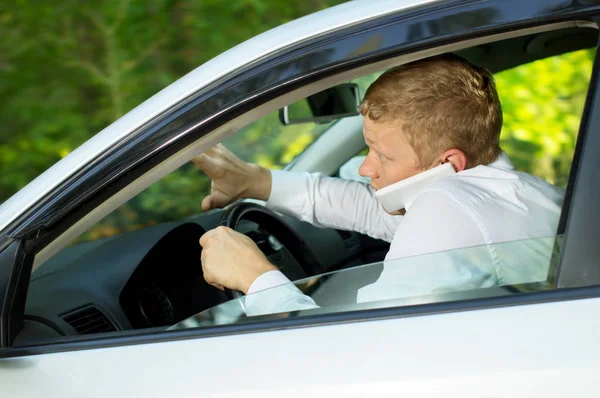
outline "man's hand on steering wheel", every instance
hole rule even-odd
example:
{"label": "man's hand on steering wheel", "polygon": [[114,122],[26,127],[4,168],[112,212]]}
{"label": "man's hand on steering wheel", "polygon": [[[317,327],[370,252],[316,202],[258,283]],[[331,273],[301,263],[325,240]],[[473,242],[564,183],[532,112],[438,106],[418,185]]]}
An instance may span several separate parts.
{"label": "man's hand on steering wheel", "polygon": [[[210,284],[226,292],[230,298],[239,297],[240,292],[246,293],[254,281],[262,274],[277,268],[269,262],[257,245],[248,237],[234,230],[242,218],[255,222],[277,237],[288,250],[307,275],[313,275],[323,271],[318,259],[310,248],[298,234],[274,212],[258,205],[246,203],[241,203],[223,214],[222,224],[227,227],[219,227],[205,233],[199,241],[202,248],[201,261],[205,280]],[[211,193],[202,200],[202,207],[205,211],[214,208],[222,208],[239,199],[250,198],[267,201],[271,193],[272,178],[270,170],[244,161],[219,144],[194,158],[193,162],[211,178]]]}
{"label": "man's hand on steering wheel", "polygon": [[191,160],[212,179],[211,193],[202,200],[202,209],[206,211],[214,208],[222,208],[239,199],[250,198],[267,201],[270,195],[272,179],[270,171],[255,164],[244,162],[221,144],[219,144]]}
{"label": "man's hand on steering wheel", "polygon": [[[263,273],[276,268],[270,264],[264,255],[252,240],[246,236],[226,227],[219,227],[204,234],[200,240],[200,244],[203,248],[201,257],[202,267],[205,279],[208,283],[222,290],[225,288],[246,293],[253,281]],[[246,198],[251,198],[268,201],[271,190],[271,176],[270,171],[255,164],[245,162],[228,150],[221,143],[196,157],[192,161],[211,178],[211,193],[202,200],[201,208],[205,211],[215,208],[222,208],[239,199]]]}
{"label": "man's hand on steering wheel", "polygon": [[202,247],[201,258],[202,268],[206,282],[220,289],[227,288],[240,291],[246,294],[254,280],[264,273],[276,269],[268,260],[252,239],[227,227],[221,226],[204,233],[199,242]]}

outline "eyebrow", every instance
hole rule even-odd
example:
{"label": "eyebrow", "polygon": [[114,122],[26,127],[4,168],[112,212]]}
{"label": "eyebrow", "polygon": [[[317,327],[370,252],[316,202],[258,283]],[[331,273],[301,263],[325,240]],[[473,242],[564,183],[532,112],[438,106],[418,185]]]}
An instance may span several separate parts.
{"label": "eyebrow", "polygon": [[368,146],[373,149],[377,152],[382,153],[380,149],[375,146],[371,140],[368,140],[365,136],[365,141]]}
{"label": "eyebrow", "polygon": [[366,144],[377,152],[387,157],[389,157],[387,154],[387,150],[385,151],[386,153],[385,153],[379,148],[373,145],[373,141],[367,138],[366,134],[365,136],[364,127],[363,130],[363,136],[366,143]]}

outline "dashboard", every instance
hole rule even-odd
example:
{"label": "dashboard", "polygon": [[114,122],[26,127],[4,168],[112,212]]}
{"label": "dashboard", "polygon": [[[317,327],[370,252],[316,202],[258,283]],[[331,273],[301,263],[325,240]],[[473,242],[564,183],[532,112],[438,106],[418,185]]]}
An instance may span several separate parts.
{"label": "dashboard", "polygon": [[[224,292],[211,286],[204,281],[200,261],[201,248],[198,242],[204,232],[218,225],[224,210],[214,210],[177,222],[165,223],[91,242],[87,242],[65,248],[33,273],[29,287],[24,328],[15,343],[26,344],[33,340],[116,331],[168,326],[228,300]],[[316,227],[290,217],[281,216],[284,220],[314,253],[319,263],[319,269],[308,270],[290,253],[277,236],[258,223],[245,220],[238,225],[237,230],[249,236],[275,265],[291,280],[296,280],[322,272],[328,272],[383,260],[390,244],[354,232]]]}

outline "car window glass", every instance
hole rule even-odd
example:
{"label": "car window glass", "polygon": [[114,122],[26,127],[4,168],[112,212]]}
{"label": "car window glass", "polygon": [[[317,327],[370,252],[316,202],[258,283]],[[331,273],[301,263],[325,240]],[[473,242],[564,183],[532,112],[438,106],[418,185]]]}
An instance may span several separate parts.
{"label": "car window glass", "polygon": [[[324,274],[257,292],[239,299],[227,302],[202,312],[175,325],[170,329],[183,329],[244,322],[272,314],[287,317],[344,312],[368,309],[413,305],[507,295],[552,289],[556,272],[553,266],[555,248],[560,246],[564,236],[538,238],[496,244],[491,247],[486,245],[385,261]],[[504,281],[500,282],[496,267],[498,263],[504,264]],[[478,275],[466,284],[460,275]],[[388,274],[383,283],[378,279],[383,271]],[[377,280],[373,283],[364,285],[366,280]],[[496,258],[490,255],[492,250],[496,253]]]}
{"label": "car window glass", "polygon": [[[186,164],[154,184],[106,217],[79,237],[73,244],[107,238],[126,232],[166,222],[183,219],[199,213],[201,200],[210,192],[210,179],[192,164]],[[278,110],[242,128],[233,136],[225,140],[223,145],[245,161],[255,163],[270,169],[281,169],[290,163],[337,121],[320,124],[311,122],[284,126],[279,119]],[[352,81],[358,84],[361,97],[372,82],[378,77],[380,72],[361,77]]]}
{"label": "car window glass", "polygon": [[[320,124],[310,122],[298,124],[284,125],[279,121],[279,112],[276,111],[244,127],[234,136],[222,142],[226,147],[242,159],[248,162],[252,162],[271,169],[281,169],[290,163],[310,145],[323,133],[332,126],[335,122]],[[369,86],[383,72],[378,72],[351,80],[359,86],[359,95],[361,99]]]}
{"label": "car window glass", "polygon": [[[539,60],[496,73],[494,75],[503,110],[503,126],[500,138],[500,146],[508,155],[517,170],[526,172],[542,178],[558,187],[565,187],[567,182],[588,87],[596,49],[588,49],[563,54]],[[366,148],[340,168],[338,175],[342,178],[369,182],[358,175],[358,168],[367,153]]]}
{"label": "car window glass", "polygon": [[[184,219],[202,212],[200,205],[203,198],[210,193],[210,179],[196,167],[192,163],[188,163],[158,181],[117,209],[80,236],[73,244],[107,238],[123,233],[166,222]],[[272,169],[281,169],[289,163],[335,122],[323,124],[309,123],[297,124],[285,126],[279,121],[278,112],[274,112],[241,129],[236,135],[224,141],[224,145],[242,159]]]}
{"label": "car window glass", "polygon": [[509,155],[516,168],[540,177],[557,186],[566,186],[573,156],[586,96],[590,80],[595,50],[589,49],[564,54],[537,61],[495,74],[497,87],[502,103],[504,119],[500,145]]}
{"label": "car window glass", "polygon": [[301,153],[335,122],[319,124],[313,122],[287,125],[282,124],[279,118],[279,112],[275,111],[243,128],[233,136],[223,142],[224,146],[234,153],[244,161],[255,163],[270,169],[282,169]]}

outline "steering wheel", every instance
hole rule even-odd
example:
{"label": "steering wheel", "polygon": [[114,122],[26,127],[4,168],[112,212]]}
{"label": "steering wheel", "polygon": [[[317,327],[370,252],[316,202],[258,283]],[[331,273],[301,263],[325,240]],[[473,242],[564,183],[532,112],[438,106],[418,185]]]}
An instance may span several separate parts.
{"label": "steering wheel", "polygon": [[[273,211],[259,204],[251,202],[242,202],[229,208],[222,214],[219,225],[228,227],[236,231],[242,219],[254,222],[276,237],[303,269],[307,275],[315,275],[324,272],[324,268],[313,251],[303,238],[293,230],[291,226]],[[230,299],[234,299],[243,296],[241,292],[225,288],[225,292]]]}

